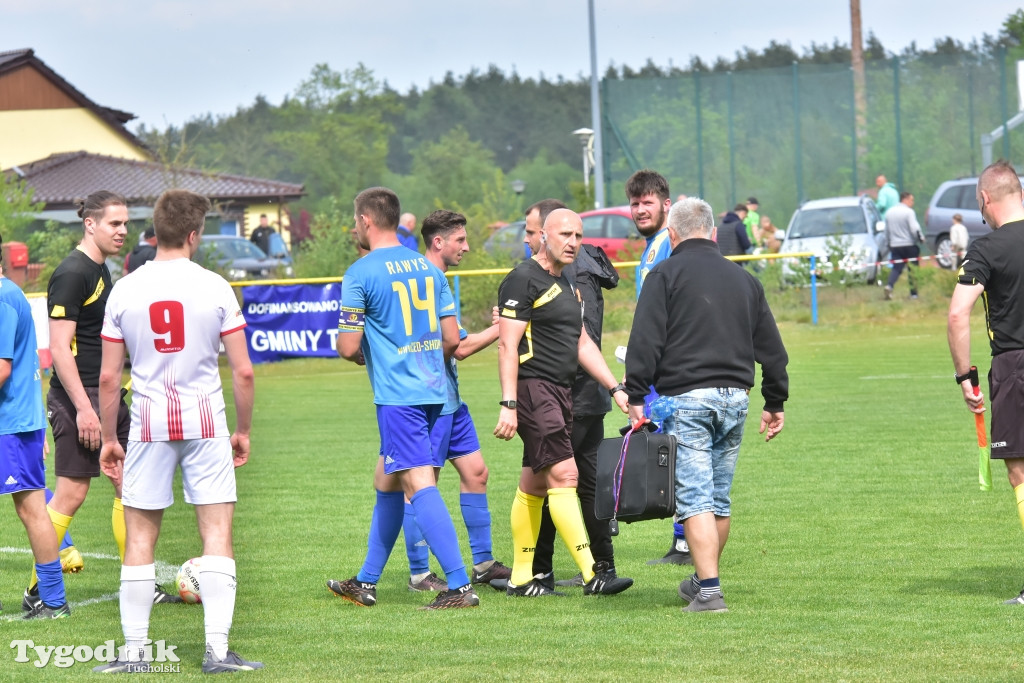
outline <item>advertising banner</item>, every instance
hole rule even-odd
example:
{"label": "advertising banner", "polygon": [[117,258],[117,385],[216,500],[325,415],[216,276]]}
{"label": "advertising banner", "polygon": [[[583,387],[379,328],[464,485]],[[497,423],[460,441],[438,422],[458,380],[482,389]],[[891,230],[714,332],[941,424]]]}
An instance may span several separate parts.
{"label": "advertising banner", "polygon": [[341,282],[316,285],[255,285],[243,287],[243,313],[247,323],[245,331],[252,363],[262,363],[300,357],[336,357],[335,343],[337,337],[341,295]]}

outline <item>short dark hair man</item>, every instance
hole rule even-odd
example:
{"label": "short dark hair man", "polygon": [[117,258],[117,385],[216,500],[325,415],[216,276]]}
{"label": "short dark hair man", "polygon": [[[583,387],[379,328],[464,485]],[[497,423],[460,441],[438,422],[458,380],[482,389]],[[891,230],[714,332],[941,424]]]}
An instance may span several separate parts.
{"label": "short dark hair man", "polygon": [[260,214],[258,227],[251,233],[250,241],[257,245],[268,257],[271,253],[271,237],[276,231],[269,224],[267,214]]}
{"label": "short dark hair man", "polygon": [[[153,208],[158,250],[152,264],[121,279],[110,294],[102,331],[103,349],[100,382],[100,406],[103,441],[100,462],[105,474],[122,489],[128,542],[121,571],[120,608],[125,646],[117,660],[93,669],[104,674],[149,671],[144,659],[155,585],[154,553],[165,508],[173,504],[173,479],[180,466],[185,500],[194,505],[203,549],[198,576],[203,598],[205,633],[204,673],[225,673],[262,668],[262,663],[246,661],[228,648],[228,637],[234,614],[236,582],[232,527],[236,496],[235,469],[248,461],[255,381],[244,332],[246,323],[230,285],[223,278],[193,262],[211,202],[204,196],[181,189],[164,191]],[[133,392],[131,429],[126,450],[119,441],[116,429],[121,377],[126,351],[131,355]],[[231,371],[236,418],[235,431],[229,431],[219,369],[219,349],[223,345]]]}
{"label": "short dark hair man", "polygon": [[[662,429],[677,436],[676,500],[678,518],[682,519],[696,572],[680,585],[679,594],[687,604],[685,611],[726,611],[719,580],[718,562],[729,532],[731,485],[747,412],[749,388],[754,384],[754,362],[761,364],[764,405],[760,427],[769,440],[779,433],[784,425],[783,403],[788,397],[787,355],[760,282],[744,269],[724,258],[711,240],[716,232],[710,205],[694,197],[673,206],[668,217],[673,254],[650,272],[638,302],[626,356],[626,383],[631,421],[644,419],[644,398],[652,382],[659,395],[651,410],[665,415]],[[703,444],[700,450],[689,446],[695,443]]]}
{"label": "short dark hair man", "polygon": [[[991,370],[989,375],[991,402],[991,458],[1004,460],[1009,481],[1014,490],[1020,522],[1024,526],[1024,423],[1020,408],[1024,400],[1024,382],[1018,370],[1024,359],[1024,214],[1022,189],[1017,172],[1008,162],[999,161],[986,168],[978,179],[977,199],[983,218],[994,230],[972,242],[958,273],[958,281],[951,299],[948,320],[948,341],[958,382],[969,411],[979,413],[985,410],[983,394],[975,395],[970,380],[970,314],[977,299],[985,294],[985,311],[992,356]],[[1024,589],[1020,594],[1004,603],[1008,605],[1024,605]]]}
{"label": "short dark hair man", "polygon": [[920,254],[919,244],[924,242],[924,236],[913,209],[915,196],[909,192],[902,192],[899,197],[899,202],[885,213],[885,233],[894,263],[884,290],[884,297],[887,301],[892,298],[894,285],[906,267],[910,288],[910,297],[915,300],[918,296],[914,271],[917,266],[917,258]]}
{"label": "short dark hair man", "polygon": [[[451,463],[460,477],[460,508],[465,525],[473,561],[472,583],[486,584],[493,580],[508,579],[512,571],[493,557],[490,513],[487,493],[488,469],[483,458],[473,419],[459,392],[457,362],[495,343],[498,333],[496,307],[493,311],[494,320],[491,326],[481,332],[470,334],[459,324],[459,344],[452,356],[446,359],[447,400],[430,433],[435,470],[438,475],[446,462]],[[424,257],[443,272],[460,264],[463,257],[470,249],[467,238],[466,219],[461,213],[445,210],[435,210],[422,222],[421,233],[425,246]],[[429,552],[423,535],[416,521],[411,503],[406,500],[403,530],[410,569],[409,589],[416,591],[442,591],[448,588],[429,568]]]}
{"label": "short dark hair man", "polygon": [[544,223],[551,212],[557,209],[564,209],[568,207],[560,200],[549,198],[537,202],[526,209],[525,217],[524,242],[529,250],[528,257],[540,253],[542,247],[541,242],[541,235]]}
{"label": "short dark hair man", "polygon": [[718,246],[721,254],[727,256],[747,254],[751,248],[751,244],[748,238],[746,226],[744,222],[748,210],[745,204],[739,203],[729,212],[725,216],[717,233]]}

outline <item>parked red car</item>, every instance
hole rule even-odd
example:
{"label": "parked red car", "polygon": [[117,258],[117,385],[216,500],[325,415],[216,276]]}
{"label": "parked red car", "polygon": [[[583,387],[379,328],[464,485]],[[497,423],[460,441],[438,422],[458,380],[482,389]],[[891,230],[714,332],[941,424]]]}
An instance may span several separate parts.
{"label": "parked red car", "polygon": [[639,235],[634,224],[629,206],[619,206],[593,210],[580,213],[583,227],[583,242],[603,248],[610,258],[615,261],[636,260],[642,254],[646,241]]}

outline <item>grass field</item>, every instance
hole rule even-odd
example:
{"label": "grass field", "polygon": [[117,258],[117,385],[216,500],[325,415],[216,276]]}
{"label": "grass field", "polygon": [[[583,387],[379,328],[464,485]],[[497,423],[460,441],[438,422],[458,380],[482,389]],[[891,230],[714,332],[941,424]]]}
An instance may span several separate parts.
{"label": "grass field", "polygon": [[[997,465],[993,492],[978,492],[973,423],[952,381],[941,295],[929,290],[920,302],[882,303],[878,288],[853,292],[826,291],[820,326],[784,321],[780,326],[790,354],[791,396],[784,433],[768,445],[756,437],[760,400],[753,401],[734,488],[733,532],[722,563],[722,584],[731,610],[726,614],[683,614],[675,591],[688,569],[644,564],[668,549],[669,524],[661,521],[624,526],[615,543],[619,573],[635,578],[635,587],[616,597],[584,598],[579,588],[563,599],[518,600],[481,588],[481,608],[440,614],[417,611],[430,597],[406,591],[407,570],[401,539],[378,588],[378,606],[367,610],[330,596],[323,581],[354,575],[363,556],[373,497],[371,477],[378,442],[371,395],[363,369],[337,360],[295,361],[259,367],[252,462],[238,472],[240,502],[235,520],[239,591],[231,644],[244,656],[264,660],[267,670],[239,676],[269,680],[354,679],[422,680],[521,679],[554,680],[1020,680],[1024,675],[1019,652],[1024,610],[999,604],[1019,591],[1024,577],[1021,531],[1004,471]],[[118,562],[87,556],[85,572],[66,579],[71,602],[107,599],[75,607],[72,619],[49,623],[0,622],[0,642],[28,638],[41,645],[92,645],[122,638],[117,604]],[[495,553],[510,563],[509,507],[519,472],[519,442],[503,443],[490,436],[499,409],[495,351],[490,349],[460,364],[464,398],[473,410],[488,464]],[[182,680],[200,676],[202,608],[170,605],[154,608],[150,636],[178,646]],[[28,569],[27,543],[9,502],[0,514],[0,601],[15,615]],[[110,485],[102,479],[75,520],[72,531],[81,550],[107,557],[117,554],[109,531]],[[192,511],[180,499],[168,512],[156,557],[169,567],[200,553]],[[14,663],[15,651],[0,648],[0,678],[50,680],[87,674],[90,663],[62,669]],[[440,482],[464,541],[455,474],[449,467]],[[981,312],[975,315],[975,363],[989,368]],[[556,574],[565,578],[577,572],[563,547],[556,552]],[[625,339],[625,332],[606,337],[606,355]],[[612,415],[606,423],[609,434],[624,422]],[[861,314],[840,313],[844,300]]]}

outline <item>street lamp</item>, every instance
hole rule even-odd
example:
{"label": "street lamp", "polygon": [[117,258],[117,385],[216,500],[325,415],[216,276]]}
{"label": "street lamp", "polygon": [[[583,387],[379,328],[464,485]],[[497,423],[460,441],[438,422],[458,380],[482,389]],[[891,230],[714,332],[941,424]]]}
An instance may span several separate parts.
{"label": "street lamp", "polygon": [[580,128],[572,132],[580,141],[582,149],[584,183],[585,189],[589,194],[589,180],[590,172],[594,161],[593,154],[594,132],[591,128]]}
{"label": "street lamp", "polygon": [[526,184],[523,180],[519,179],[515,179],[511,181],[511,187],[516,195],[518,197],[522,195],[525,189]]}

